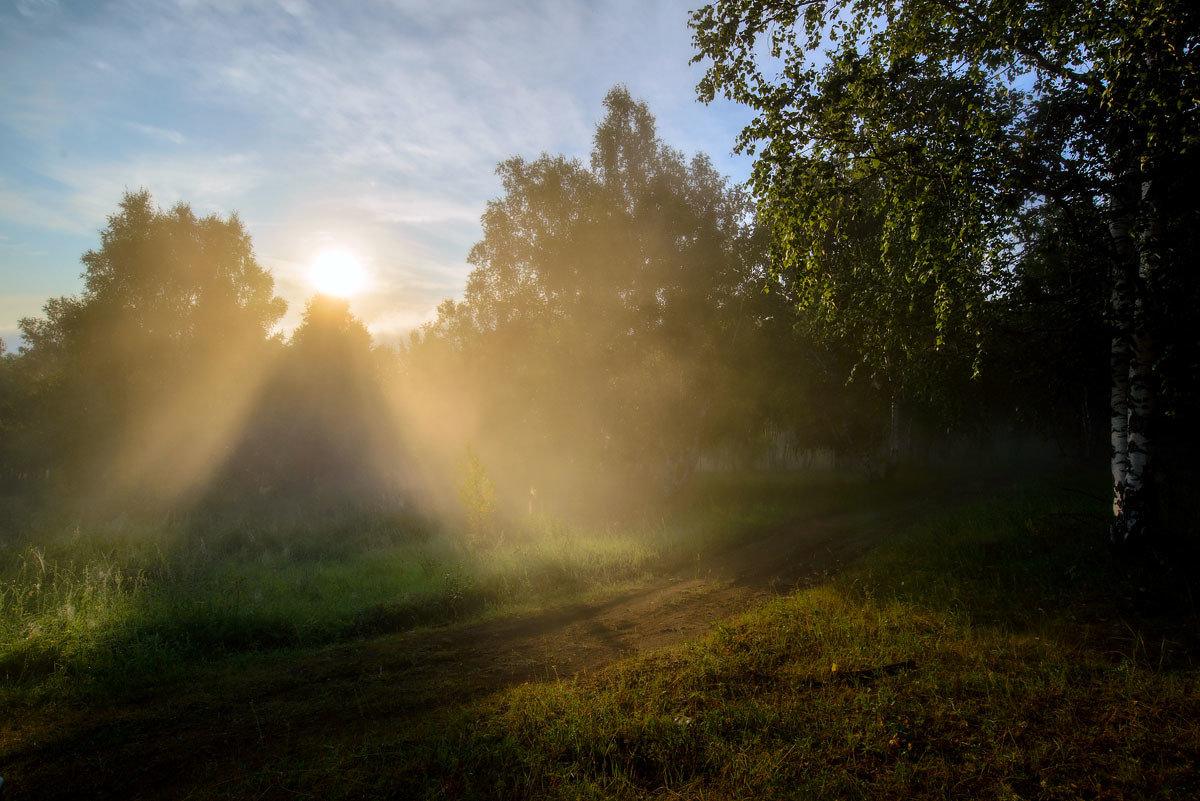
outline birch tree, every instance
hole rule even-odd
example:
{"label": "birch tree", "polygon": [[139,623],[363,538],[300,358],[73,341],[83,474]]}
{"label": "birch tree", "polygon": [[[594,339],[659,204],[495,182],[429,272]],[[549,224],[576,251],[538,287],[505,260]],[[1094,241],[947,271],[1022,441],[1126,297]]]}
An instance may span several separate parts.
{"label": "birch tree", "polygon": [[[1107,237],[1111,381],[1112,539],[1121,544],[1144,543],[1153,536],[1154,436],[1167,364],[1162,355],[1189,335],[1171,325],[1167,307],[1180,282],[1194,281],[1177,244],[1198,221],[1191,189],[1180,179],[1194,164],[1200,84],[1200,26],[1195,5],[1185,0],[1046,0],[1037,4],[1014,0],[725,0],[702,7],[691,18],[698,61],[708,65],[698,93],[707,102],[719,95],[750,106],[758,114],[739,139],[741,149],[758,153],[751,187],[774,228],[774,268],[801,287],[800,305],[841,315],[856,330],[861,362],[900,371],[891,380],[906,381],[914,366],[937,364],[928,357],[953,344],[983,353],[989,308],[1001,307],[1032,243],[1023,237],[1022,216],[1048,207],[1065,216],[1081,208],[1099,211],[1106,231],[1087,228],[1077,235]],[[862,297],[835,307],[836,288],[851,281]],[[870,217],[878,229],[865,239],[848,224]]]}
{"label": "birch tree", "polygon": [[[64,466],[80,486],[106,484],[95,492],[106,496],[113,485],[140,495],[152,484],[165,496],[178,496],[189,466],[207,479],[218,462],[244,408],[251,403],[272,329],[287,307],[275,294],[273,276],[256,261],[251,237],[236,214],[199,216],[185,203],[161,210],[143,190],[126,194],[100,234],[100,246],[82,255],[84,288],[81,295],[48,299],[43,316],[21,319],[23,369],[39,402],[29,411],[30,451],[46,468]],[[188,481],[190,491],[202,481]]]}
{"label": "birch tree", "polygon": [[[746,344],[749,334],[734,332],[747,319],[741,310],[757,293],[755,266],[747,262],[749,208],[743,193],[727,184],[704,155],[688,159],[661,140],[648,107],[617,86],[604,98],[605,114],[595,130],[590,164],[560,156],[508,159],[498,167],[504,195],[490,202],[482,218],[483,237],[470,251],[471,272],[463,302],[444,304],[425,334],[428,348],[441,340],[463,353],[466,394],[478,400],[484,432],[505,432],[506,444],[491,447],[524,464],[547,463],[541,474],[562,474],[570,462],[609,474],[624,474],[633,483],[673,490],[689,476],[709,433],[722,426],[720,397],[733,396],[737,378],[731,348]],[[480,440],[481,455],[488,456],[488,442]]]}

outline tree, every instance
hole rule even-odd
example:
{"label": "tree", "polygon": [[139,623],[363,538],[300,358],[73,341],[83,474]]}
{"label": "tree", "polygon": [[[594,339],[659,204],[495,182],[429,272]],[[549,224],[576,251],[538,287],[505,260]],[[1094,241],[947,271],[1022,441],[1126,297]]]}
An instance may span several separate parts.
{"label": "tree", "polygon": [[154,486],[173,496],[202,481],[226,455],[256,394],[268,336],[286,308],[274,293],[273,278],[256,261],[250,237],[237,215],[199,217],[183,202],[166,211],[154,206],[148,191],[128,192],[102,232],[100,247],[82,255],[84,290],[79,296],[50,299],[41,318],[22,319],[22,359],[45,399],[38,424],[42,440],[59,465],[73,465],[80,477],[104,476],[107,487]]}
{"label": "tree", "polygon": [[10,473],[15,461],[14,441],[19,423],[17,412],[21,391],[15,366],[16,359],[5,353],[5,342],[0,338],[0,489],[10,483],[13,477]]}
{"label": "tree", "polygon": [[[1165,385],[1178,383],[1179,352],[1195,353],[1195,343],[1173,325],[1168,311],[1178,299],[1198,297],[1180,245],[1192,236],[1197,215],[1194,190],[1182,177],[1194,172],[1200,74],[1200,36],[1195,6],[1182,0],[1052,1],[1033,5],[1015,0],[866,0],[726,0],[699,9],[692,17],[697,61],[710,60],[698,92],[706,102],[719,94],[752,107],[758,114],[739,139],[742,149],[761,147],[751,184],[773,231],[775,267],[800,288],[799,304],[853,325],[860,361],[905,383],[945,348],[983,353],[995,310],[1003,311],[1021,274],[1038,262],[1029,214],[1051,215],[1079,253],[1095,240],[1105,242],[1102,268],[1089,273],[1104,282],[1109,304],[1114,542],[1132,544],[1151,539],[1154,437]],[[859,292],[835,306],[847,286]],[[930,377],[935,386],[945,373],[938,365]]]}
{"label": "tree", "polygon": [[285,470],[292,473],[291,480],[310,493],[324,485],[354,489],[372,477],[378,445],[389,446],[394,438],[384,435],[388,416],[383,408],[378,373],[372,351],[372,339],[364,324],[350,312],[348,300],[319,294],[307,303],[300,325],[294,330],[282,370],[282,409],[276,407],[289,428],[275,450],[290,455]]}
{"label": "tree", "polygon": [[619,86],[607,94],[589,165],[559,156],[508,159],[498,167],[504,195],[490,203],[483,217],[483,237],[468,256],[474,266],[462,302],[445,302],[415,350],[439,349],[436,361],[411,353],[410,362],[445,368],[447,357],[460,359],[455,394],[479,400],[477,427],[488,436],[505,431],[504,445],[475,442],[482,461],[492,464],[500,454],[525,467],[493,472],[510,478],[531,471],[525,484],[551,481],[565,471],[622,474],[629,483],[672,488],[689,475],[706,440],[729,409],[723,398],[736,396],[730,351],[749,340],[752,327],[741,310],[759,292],[761,272],[750,261],[748,210],[743,194],[728,185],[703,155],[688,160],[660,140],[650,110]]}
{"label": "tree", "polygon": [[398,432],[385,392],[387,353],[373,347],[371,335],[345,299],[319,294],[309,300],[288,345],[277,352],[260,398],[246,424],[235,455],[230,459],[227,486],[234,495],[285,497],[292,506],[361,499],[378,490],[395,489],[395,472],[403,463]]}

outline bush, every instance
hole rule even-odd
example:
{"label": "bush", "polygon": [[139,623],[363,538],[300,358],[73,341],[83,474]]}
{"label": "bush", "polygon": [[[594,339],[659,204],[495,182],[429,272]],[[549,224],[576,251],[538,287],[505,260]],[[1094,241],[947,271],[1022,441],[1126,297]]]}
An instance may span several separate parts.
{"label": "bush", "polygon": [[458,496],[466,516],[467,534],[472,543],[478,545],[493,540],[497,532],[496,517],[495,486],[488,476],[475,452],[468,448],[460,470],[460,480],[458,484]]}

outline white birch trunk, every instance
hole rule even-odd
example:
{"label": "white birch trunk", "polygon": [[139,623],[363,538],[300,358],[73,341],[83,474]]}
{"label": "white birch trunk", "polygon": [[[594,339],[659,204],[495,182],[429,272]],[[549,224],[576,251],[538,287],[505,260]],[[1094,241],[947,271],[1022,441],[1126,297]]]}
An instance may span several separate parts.
{"label": "white birch trunk", "polygon": [[1160,229],[1152,181],[1147,178],[1141,184],[1137,234],[1138,260],[1137,292],[1134,303],[1134,326],[1130,365],[1128,442],[1129,466],[1126,478],[1125,509],[1127,520],[1124,531],[1126,544],[1154,536],[1152,518],[1153,512],[1151,473],[1153,466],[1153,423],[1155,410],[1156,388],[1154,368],[1157,357],[1150,300],[1153,285],[1158,281]]}
{"label": "white birch trunk", "polygon": [[1131,350],[1130,336],[1133,316],[1132,280],[1131,271],[1136,255],[1131,234],[1132,203],[1127,189],[1132,176],[1126,173],[1120,177],[1118,188],[1112,199],[1109,232],[1116,256],[1112,280],[1110,307],[1113,330],[1110,355],[1110,434],[1111,453],[1110,464],[1112,481],[1113,517],[1111,535],[1114,542],[1121,542],[1125,540],[1126,492],[1130,463],[1128,442]]}
{"label": "white birch trunk", "polygon": [[1114,327],[1111,363],[1111,424],[1113,495],[1112,540],[1116,545],[1141,545],[1153,534],[1153,505],[1150,499],[1153,446],[1152,430],[1156,392],[1154,366],[1157,358],[1149,300],[1150,288],[1156,283],[1159,260],[1159,225],[1151,180],[1130,171],[1122,177],[1121,197],[1114,199],[1114,215],[1109,228],[1119,258],[1111,292]]}
{"label": "white birch trunk", "polygon": [[[1125,332],[1118,330],[1111,339],[1110,416],[1110,440],[1111,450],[1110,465],[1113,488],[1113,520],[1122,518],[1124,491],[1129,470],[1128,431],[1128,413],[1130,349]],[[1123,301],[1114,285],[1113,298],[1114,310]]]}

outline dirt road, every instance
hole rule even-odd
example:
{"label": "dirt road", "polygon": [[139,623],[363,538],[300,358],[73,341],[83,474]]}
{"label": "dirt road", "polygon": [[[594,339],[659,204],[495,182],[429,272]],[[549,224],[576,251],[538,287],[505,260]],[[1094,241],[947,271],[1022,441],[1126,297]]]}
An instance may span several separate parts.
{"label": "dirt road", "polygon": [[23,798],[180,798],[220,796],[222,783],[286,761],[296,766],[328,759],[331,749],[361,750],[458,703],[522,682],[565,677],[611,663],[627,654],[665,647],[706,633],[713,624],[746,610],[768,596],[820,579],[873,546],[905,514],[899,508],[885,525],[849,515],[793,521],[740,545],[700,558],[673,574],[604,600],[455,628],[389,635],[297,656],[258,657],[242,666],[232,661],[197,684],[155,690],[153,695],[85,709],[52,709],[0,723],[5,800]]}

